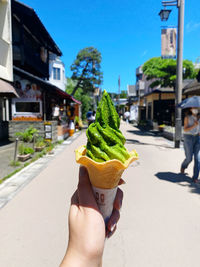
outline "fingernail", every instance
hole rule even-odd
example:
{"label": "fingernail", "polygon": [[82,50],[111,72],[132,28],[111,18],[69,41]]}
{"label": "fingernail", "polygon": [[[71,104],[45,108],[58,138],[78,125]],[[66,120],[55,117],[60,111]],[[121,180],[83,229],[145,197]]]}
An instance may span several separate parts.
{"label": "fingernail", "polygon": [[114,228],[115,230],[116,224],[115,224],[110,228],[111,232],[113,232]]}

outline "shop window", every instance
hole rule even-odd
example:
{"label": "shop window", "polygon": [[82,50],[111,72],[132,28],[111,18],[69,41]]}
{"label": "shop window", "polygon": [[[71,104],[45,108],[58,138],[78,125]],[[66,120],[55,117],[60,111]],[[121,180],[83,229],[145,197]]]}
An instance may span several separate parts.
{"label": "shop window", "polygon": [[38,113],[40,112],[40,103],[38,102],[16,102],[16,112],[23,112]]}
{"label": "shop window", "polygon": [[53,79],[56,80],[60,80],[60,68],[57,68],[53,67]]}

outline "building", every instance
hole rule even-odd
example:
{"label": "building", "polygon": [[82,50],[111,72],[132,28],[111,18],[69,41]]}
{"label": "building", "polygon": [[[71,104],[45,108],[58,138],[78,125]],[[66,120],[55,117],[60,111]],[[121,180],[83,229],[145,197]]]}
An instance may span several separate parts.
{"label": "building", "polygon": [[11,115],[11,119],[9,123],[9,136],[10,140],[13,140],[16,131],[22,131],[31,125],[38,129],[43,135],[44,131],[44,124],[47,120],[52,126],[52,139],[54,142],[57,138],[57,128],[58,120],[54,120],[53,111],[55,106],[59,106],[59,126],[67,131],[68,121],[73,118],[74,114],[73,102],[79,104],[81,103],[66,93],[57,86],[49,82],[50,71],[50,67],[49,63],[51,54],[55,55],[55,58],[60,57],[62,53],[35,12],[32,8],[22,3],[15,0],[12,0],[12,26],[13,60],[13,78],[14,86],[19,97],[20,98],[13,98],[10,104]]}
{"label": "building", "polygon": [[152,88],[151,85],[156,79],[148,80],[147,79],[142,70],[142,65],[136,69],[136,92],[137,98],[134,103],[134,105],[138,105],[138,120],[147,120],[151,125],[155,120],[159,124],[174,124],[174,114],[175,110],[174,103],[175,96],[173,88],[162,88],[159,86]]}
{"label": "building", "polygon": [[49,58],[49,82],[56,86],[62,90],[65,91],[66,89],[66,81],[65,70],[65,66],[63,62],[61,61],[60,57],[59,57],[52,53],[50,53]]}
{"label": "building", "polygon": [[13,67],[12,48],[12,44],[11,21],[11,4],[10,0],[5,1],[0,1],[0,140],[7,138],[8,134],[8,122],[11,117],[10,106],[10,102],[12,97],[18,97],[16,91],[12,85],[13,79]]}

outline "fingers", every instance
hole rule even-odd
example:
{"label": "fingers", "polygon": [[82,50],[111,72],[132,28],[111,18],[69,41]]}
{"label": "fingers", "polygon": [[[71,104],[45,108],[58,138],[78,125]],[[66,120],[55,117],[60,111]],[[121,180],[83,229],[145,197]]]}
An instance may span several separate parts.
{"label": "fingers", "polygon": [[119,187],[117,191],[117,192],[113,206],[114,206],[114,209],[120,210],[122,205],[123,197],[123,192]]}
{"label": "fingers", "polygon": [[76,190],[71,198],[71,205],[79,205],[78,197],[78,193],[77,190]]}
{"label": "fingers", "polygon": [[116,227],[118,220],[119,222],[120,216],[120,210],[122,205],[123,195],[123,191],[119,188],[118,188],[114,203],[113,207],[113,211],[111,216],[107,224],[106,236],[109,238],[110,237],[111,237],[116,230],[117,226]]}
{"label": "fingers", "polygon": [[94,196],[91,184],[90,182],[88,173],[86,168],[82,166],[81,165],[79,172],[79,178],[78,191],[78,195],[79,205],[85,207],[90,207],[94,208],[98,210],[98,207],[95,199]]}
{"label": "fingers", "polygon": [[114,229],[116,225],[120,218],[120,214],[119,210],[113,209],[112,215],[111,216],[107,224],[107,230],[110,232],[112,232]]}
{"label": "fingers", "polygon": [[122,179],[121,178],[118,184],[119,185],[126,184],[126,182]]}

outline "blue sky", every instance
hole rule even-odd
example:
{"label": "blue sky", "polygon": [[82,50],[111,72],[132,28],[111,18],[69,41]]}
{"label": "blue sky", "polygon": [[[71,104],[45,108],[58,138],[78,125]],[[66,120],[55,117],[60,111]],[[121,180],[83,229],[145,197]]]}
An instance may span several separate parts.
{"label": "blue sky", "polygon": [[[21,0],[21,2],[33,7],[43,23],[63,53],[62,59],[65,64],[67,77],[71,77],[70,66],[76,57],[79,50],[85,47],[93,46],[101,52],[102,56],[102,69],[104,76],[104,80],[102,88],[110,92],[118,92],[118,77],[120,74],[121,86],[121,90],[126,90],[128,84],[135,84],[135,69],[151,57],[160,56],[161,52],[161,26],[171,25],[176,27],[177,23],[177,8],[173,6],[173,10],[167,23],[161,22],[158,13],[162,7],[161,0],[71,0],[66,0]],[[185,0],[185,17],[184,40],[184,58],[195,62],[200,55],[200,0]]]}

